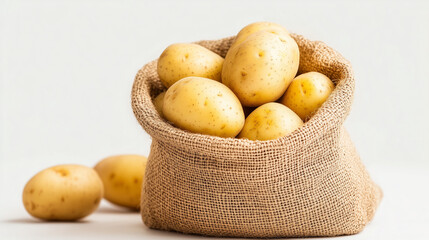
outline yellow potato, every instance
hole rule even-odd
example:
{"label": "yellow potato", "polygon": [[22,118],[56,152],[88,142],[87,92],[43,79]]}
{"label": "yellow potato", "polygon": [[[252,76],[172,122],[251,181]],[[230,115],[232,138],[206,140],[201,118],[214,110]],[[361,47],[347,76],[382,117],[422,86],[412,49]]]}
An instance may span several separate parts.
{"label": "yellow potato", "polygon": [[229,50],[226,56],[222,72],[222,82],[234,92],[244,106],[256,107],[266,103],[274,101],[281,97],[297,73],[299,62],[299,51],[298,46],[292,37],[280,36],[268,32],[260,31],[249,36],[246,41]]}
{"label": "yellow potato", "polygon": [[270,22],[256,22],[246,26],[242,29],[240,31],[237,35],[232,47],[241,43],[249,36],[252,34],[260,31],[264,31],[272,33],[281,36],[290,36],[289,33],[285,28],[278,24]]}
{"label": "yellow potato", "polygon": [[141,188],[145,171],[147,159],[146,157],[138,155],[120,155],[108,157],[102,160],[94,167],[104,184],[104,198],[110,202],[122,206],[138,210],[140,206]]}
{"label": "yellow potato", "polygon": [[169,87],[179,80],[185,77],[193,76],[209,78],[217,81],[221,81],[221,73],[224,60],[222,57],[206,48],[205,48],[197,44],[180,43],[171,45],[164,50],[158,60],[157,71],[160,78],[164,86]]}
{"label": "yellow potato", "polygon": [[163,111],[162,111],[164,99],[165,93],[165,92],[166,91],[162,92],[158,95],[157,96],[153,101],[153,105],[154,104],[156,110],[161,117],[163,117]]}
{"label": "yellow potato", "polygon": [[194,77],[188,77],[177,82],[168,89],[164,98],[163,112],[165,117],[175,125],[182,129],[187,130],[191,132],[205,134],[223,137],[234,137],[239,133],[243,126],[245,119],[242,106],[237,98],[231,90],[221,83],[206,78]]}
{"label": "yellow potato", "polygon": [[302,119],[291,110],[285,106],[279,103],[271,102],[263,105],[254,110],[246,119],[245,124],[243,128],[238,137],[241,138],[246,138],[252,140],[267,140],[276,139],[287,135],[291,133],[303,125]]}
{"label": "yellow potato", "polygon": [[295,78],[292,82],[284,95],[280,101],[282,103],[298,114],[303,121],[308,120],[326,100],[334,89],[334,85],[330,79],[322,73],[314,72],[309,72],[300,75]]}
{"label": "yellow potato", "polygon": [[22,198],[24,206],[28,213],[37,218],[48,220],[78,220],[90,214],[97,209],[103,196],[103,185],[97,173],[91,168],[79,165],[59,165],[44,170],[38,173],[28,181],[24,189]]}

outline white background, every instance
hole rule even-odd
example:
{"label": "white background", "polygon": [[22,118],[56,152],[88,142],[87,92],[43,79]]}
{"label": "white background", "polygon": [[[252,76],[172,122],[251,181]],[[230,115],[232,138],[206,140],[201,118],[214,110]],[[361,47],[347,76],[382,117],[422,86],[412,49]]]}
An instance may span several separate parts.
{"label": "white background", "polygon": [[356,77],[356,91],[354,105],[346,125],[372,178],[382,187],[385,195],[372,223],[360,234],[347,238],[354,239],[427,239],[429,222],[429,197],[427,184],[429,179],[429,4],[424,1],[192,1],[111,1],[107,0],[51,1],[0,1],[0,196],[0,236],[4,239],[24,238],[59,239],[96,238],[111,239],[124,237],[140,239],[165,238],[199,238],[175,233],[168,233],[147,229],[142,223],[138,214],[127,213],[104,202],[99,210],[81,223],[42,223],[31,218],[25,211],[21,202],[21,192],[27,180],[39,171],[55,164],[76,163],[91,166],[104,157],[115,154],[134,153],[148,155],[151,140],[138,124],[131,110],[130,95],[133,79],[138,69],[147,62],[158,57],[164,48],[173,43],[220,38],[236,34],[243,26],[255,21],[272,21],[281,24],[291,31],[315,40],[323,41],[340,52],[352,62]]}

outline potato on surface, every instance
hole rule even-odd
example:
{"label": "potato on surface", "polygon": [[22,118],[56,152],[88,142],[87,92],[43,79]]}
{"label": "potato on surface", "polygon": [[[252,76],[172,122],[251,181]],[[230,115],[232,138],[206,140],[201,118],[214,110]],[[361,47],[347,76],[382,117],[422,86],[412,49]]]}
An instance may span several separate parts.
{"label": "potato on surface", "polygon": [[103,196],[103,185],[97,173],[91,168],[79,165],[59,165],[43,170],[30,179],[24,188],[22,199],[25,207],[28,213],[37,218],[45,220],[58,220],[69,221],[81,219],[96,210]]}
{"label": "potato on surface", "polygon": [[177,82],[168,89],[164,98],[163,112],[166,119],[178,127],[191,132],[211,135],[223,137],[234,137],[239,133],[243,126],[245,119],[243,109],[238,99],[230,89],[221,83],[210,79],[198,77],[187,77]]}
{"label": "potato on surface", "polygon": [[291,110],[283,105],[279,103],[271,102],[263,105],[254,110],[246,119],[245,124],[243,128],[238,137],[241,138],[246,138],[252,140],[267,140],[276,139],[287,135],[291,133],[303,125],[302,119]]}
{"label": "potato on surface", "polygon": [[299,62],[299,51],[298,46],[292,37],[285,36],[280,36],[267,32],[261,31],[251,35],[242,43],[229,50],[226,56],[222,72],[222,82],[234,92],[244,106],[252,107],[256,107],[266,103],[274,101],[281,97],[297,73]]}
{"label": "potato on surface", "polygon": [[160,79],[164,86],[169,87],[179,80],[186,77],[193,76],[209,78],[217,81],[221,81],[221,73],[224,60],[222,57],[206,48],[197,44],[187,43],[181,43],[177,44],[172,44],[166,48],[158,59],[157,70]]}
{"label": "potato on surface", "polygon": [[335,87],[332,81],[328,77],[321,73],[315,72],[310,72],[299,75],[292,82],[289,87],[280,101],[282,103],[298,114],[303,121],[308,120],[326,100],[329,96]]}
{"label": "potato on surface", "polygon": [[101,160],[94,168],[96,170],[104,184],[104,198],[110,202],[122,206],[137,210],[140,208],[141,190],[147,159],[146,157],[138,155],[119,155],[117,156],[112,156]]}

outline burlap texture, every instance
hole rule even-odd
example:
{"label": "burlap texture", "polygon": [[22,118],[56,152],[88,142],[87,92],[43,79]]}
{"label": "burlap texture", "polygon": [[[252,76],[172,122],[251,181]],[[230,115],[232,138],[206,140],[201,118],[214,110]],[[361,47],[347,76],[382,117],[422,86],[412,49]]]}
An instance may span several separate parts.
{"label": "burlap texture", "polygon": [[[164,89],[157,75],[156,60],[145,65],[136,76],[132,92],[132,106],[137,120],[152,138],[152,143],[142,190],[141,215],[145,224],[151,228],[214,236],[249,237],[333,236],[359,233],[372,218],[382,196],[381,190],[370,178],[362,163],[343,125],[351,107],[354,89],[354,78],[350,64],[338,53],[323,43],[308,40],[299,35],[293,35],[299,46],[301,56],[299,72],[318,71],[323,73],[335,82],[336,88],[316,114],[301,128],[290,135],[279,139],[266,141],[252,141],[244,139],[224,138],[186,132],[171,125],[157,114],[152,101],[157,94]],[[234,37],[211,41],[197,42],[224,57]]]}

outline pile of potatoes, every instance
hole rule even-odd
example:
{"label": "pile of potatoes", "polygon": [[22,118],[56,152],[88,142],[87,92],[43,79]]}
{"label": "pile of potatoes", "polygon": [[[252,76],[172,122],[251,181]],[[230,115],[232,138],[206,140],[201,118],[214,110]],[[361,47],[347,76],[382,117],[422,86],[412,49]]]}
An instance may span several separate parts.
{"label": "pile of potatoes", "polygon": [[140,207],[140,200],[141,190],[147,158],[139,155],[119,155],[103,159],[93,168],[81,165],[71,164],[54,166],[43,170],[30,179],[24,188],[22,197],[24,206],[28,213],[34,217],[44,220],[48,220],[71,221],[78,220],[89,215],[97,209],[103,197],[110,202],[137,211]]}
{"label": "pile of potatoes", "polygon": [[244,27],[237,35],[226,55],[225,59],[208,49],[196,44],[174,44],[167,47],[158,59],[157,70],[161,82],[168,89],[154,98],[153,102],[159,114],[174,125],[180,128],[191,132],[223,137],[235,137],[253,140],[270,140],[288,135],[303,125],[327,99],[334,88],[334,84],[327,76],[317,72],[309,72],[296,76],[299,65],[299,49],[297,44],[286,29],[277,24],[268,22],[257,22]]}
{"label": "pile of potatoes", "polygon": [[[178,127],[191,132],[223,137],[235,137],[253,140],[271,140],[288,135],[303,125],[327,99],[334,88],[332,81],[326,76],[317,72],[309,72],[296,76],[299,65],[299,49],[297,44],[285,28],[275,23],[257,22],[244,27],[237,35],[225,58],[197,44],[173,44],[166,48],[158,59],[157,70],[160,80],[167,89],[152,100],[159,115]],[[112,203],[132,209],[139,210],[141,189],[147,160],[145,156],[133,155],[120,155],[103,159],[93,168],[80,165],[58,165],[41,171],[28,181],[23,192],[23,203],[27,211],[34,217],[45,220],[77,220],[89,215],[97,209],[103,197]]]}

